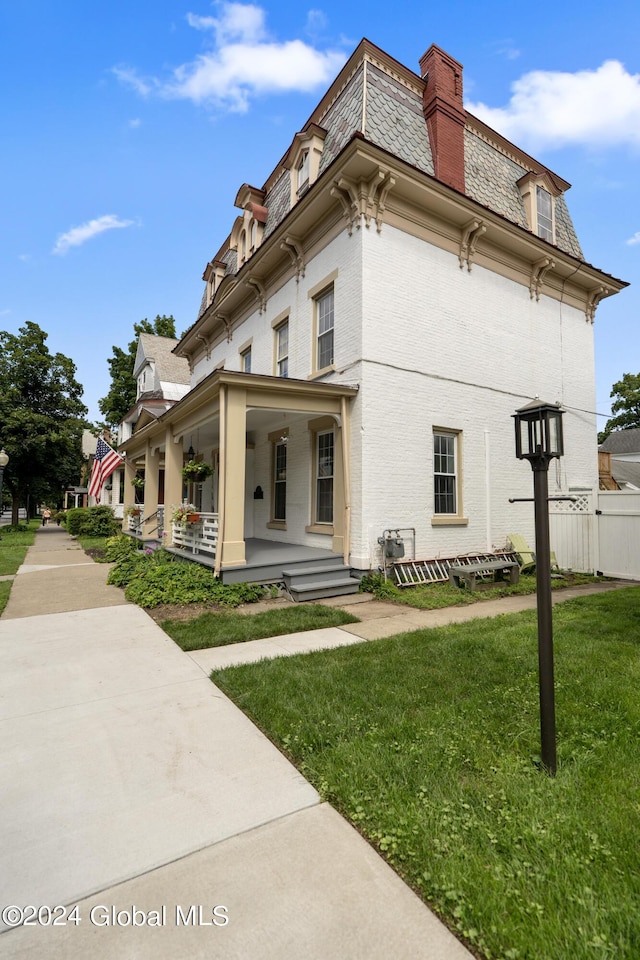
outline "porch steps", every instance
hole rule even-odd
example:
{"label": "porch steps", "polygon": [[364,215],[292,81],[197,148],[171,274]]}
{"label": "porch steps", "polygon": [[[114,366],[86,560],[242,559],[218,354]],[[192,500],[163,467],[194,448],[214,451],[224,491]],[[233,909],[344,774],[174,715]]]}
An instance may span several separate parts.
{"label": "porch steps", "polygon": [[244,566],[226,568],[221,571],[221,579],[224,584],[242,582],[275,583],[282,582],[284,578],[284,569],[295,572],[304,568],[311,568],[317,571],[321,571],[327,567],[335,565],[341,558],[337,556],[319,559],[291,560],[266,560],[259,564],[251,563]]}
{"label": "porch steps", "polygon": [[330,565],[299,566],[283,570],[282,575],[285,585],[292,599],[297,602],[314,600],[357,593],[361,582],[356,578],[351,576],[351,569],[343,564],[338,563]]}

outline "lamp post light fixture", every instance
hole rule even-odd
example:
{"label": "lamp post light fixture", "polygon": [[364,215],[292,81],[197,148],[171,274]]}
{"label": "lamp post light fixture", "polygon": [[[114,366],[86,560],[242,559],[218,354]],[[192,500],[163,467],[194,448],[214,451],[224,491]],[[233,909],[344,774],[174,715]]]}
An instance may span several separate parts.
{"label": "lamp post light fixture", "polygon": [[4,470],[7,465],[9,461],[9,457],[3,447],[0,451],[0,518],[3,512],[2,502],[2,498],[3,480]]}
{"label": "lamp post light fixture", "polygon": [[551,459],[561,457],[564,452],[562,421],[563,410],[558,405],[545,403],[537,399],[518,410],[514,413],[515,428],[516,458],[530,461],[534,479],[535,545],[538,629],[539,687],[540,711],[541,753],[543,765],[553,777],[556,772],[556,744],[553,649],[548,491],[548,470]]}

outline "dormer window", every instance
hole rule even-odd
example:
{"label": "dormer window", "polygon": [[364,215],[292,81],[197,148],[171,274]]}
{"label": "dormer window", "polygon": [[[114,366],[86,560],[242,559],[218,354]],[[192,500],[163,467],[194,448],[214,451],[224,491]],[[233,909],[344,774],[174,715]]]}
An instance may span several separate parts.
{"label": "dormer window", "polygon": [[309,149],[303,151],[296,169],[296,185],[298,198],[309,188]]}
{"label": "dormer window", "polygon": [[227,265],[224,261],[212,260],[205,268],[202,279],[206,282],[207,286],[206,291],[206,300],[207,308],[212,303],[216,292],[220,284],[226,273]]}
{"label": "dormer window", "polygon": [[304,130],[296,134],[285,161],[284,165],[290,171],[291,189],[291,207],[309,190],[318,177],[326,130],[311,122]]}
{"label": "dormer window", "polygon": [[556,200],[562,193],[556,182],[557,178],[546,171],[539,173],[529,172],[517,182],[523,201],[528,227],[534,234],[550,243],[555,243],[555,210]]}
{"label": "dormer window", "polygon": [[543,187],[538,185],[536,188],[537,210],[537,232],[540,237],[552,243],[554,238],[553,225],[553,204],[551,194]]}
{"label": "dormer window", "polygon": [[236,195],[235,206],[242,210],[242,215],[237,218],[231,233],[230,249],[237,251],[237,263],[238,269],[244,265],[261,244],[268,214],[267,208],[263,205],[265,197],[265,191],[248,185],[244,183]]}

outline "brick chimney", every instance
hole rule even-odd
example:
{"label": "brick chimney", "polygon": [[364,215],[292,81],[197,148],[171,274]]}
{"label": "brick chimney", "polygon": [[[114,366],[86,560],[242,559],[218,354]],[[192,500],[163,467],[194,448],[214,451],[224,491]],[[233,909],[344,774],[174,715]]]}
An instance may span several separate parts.
{"label": "brick chimney", "polygon": [[464,133],[465,115],[462,96],[462,65],[433,43],[420,60],[421,75],[426,82],[423,97],[423,111],[427,126],[433,157],[435,178],[463,193],[465,189],[464,164]]}

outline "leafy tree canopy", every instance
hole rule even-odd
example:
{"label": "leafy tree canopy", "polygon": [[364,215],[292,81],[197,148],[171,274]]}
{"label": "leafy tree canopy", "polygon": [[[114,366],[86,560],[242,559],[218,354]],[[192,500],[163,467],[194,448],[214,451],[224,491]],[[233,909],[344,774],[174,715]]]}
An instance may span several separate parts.
{"label": "leafy tree canopy", "polygon": [[15,522],[20,504],[45,502],[58,503],[65,486],[78,483],[82,462],[82,432],[88,425],[85,419],[87,410],[82,401],[83,388],[75,379],[76,368],[72,360],[60,353],[52,355],[46,345],[47,335],[36,323],[28,322],[15,335],[0,330],[0,445],[4,447],[10,459],[4,473],[4,485],[11,495]]}
{"label": "leafy tree canopy", "polygon": [[141,332],[164,337],[176,338],[174,316],[157,315],[153,321],[146,319],[133,325],[135,337],[129,344],[126,350],[116,346],[112,347],[113,355],[108,361],[111,378],[111,386],[108,394],[98,402],[99,408],[105,418],[106,426],[113,428],[122,421],[136,401],[136,382],[133,376],[138,340]]}
{"label": "leafy tree canopy", "polygon": [[620,381],[614,383],[610,396],[615,399],[611,406],[612,412],[617,415],[608,420],[603,431],[599,435],[598,440],[600,444],[608,437],[610,433],[616,430],[635,428],[640,428],[640,374],[625,373]]}

